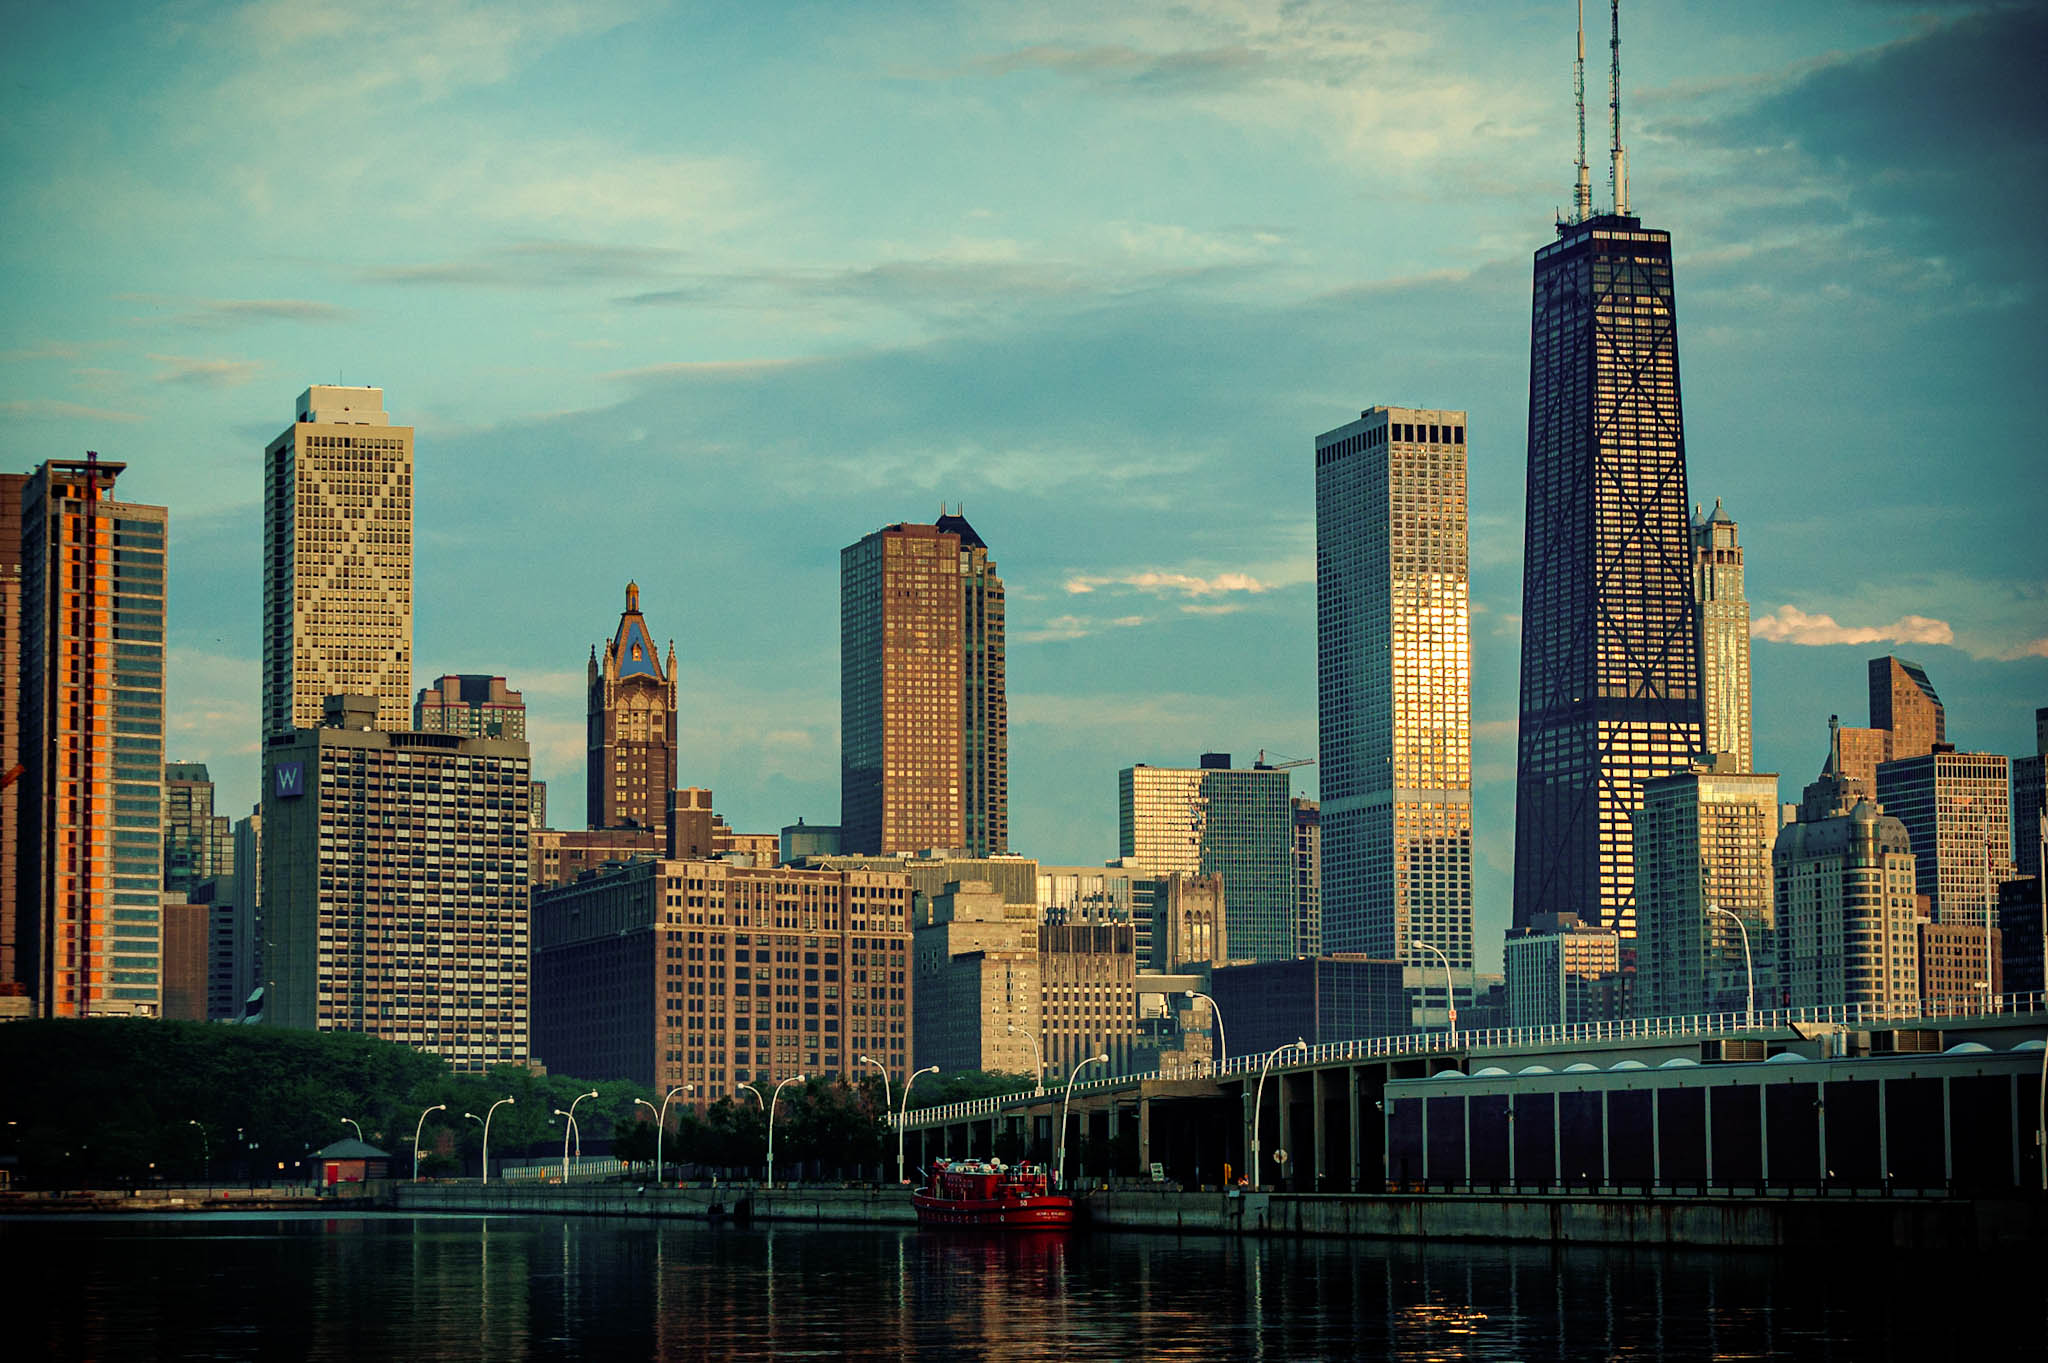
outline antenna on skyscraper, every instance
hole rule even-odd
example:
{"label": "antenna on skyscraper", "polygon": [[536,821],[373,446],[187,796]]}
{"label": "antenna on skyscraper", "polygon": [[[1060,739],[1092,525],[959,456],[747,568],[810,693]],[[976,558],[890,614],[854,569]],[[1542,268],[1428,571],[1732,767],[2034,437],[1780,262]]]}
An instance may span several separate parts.
{"label": "antenna on skyscraper", "polygon": [[1620,113],[1619,0],[1611,0],[1611,66],[1610,99],[1612,131],[1611,166],[1614,212],[1618,216],[1628,215],[1628,192],[1624,150],[1620,135]]}
{"label": "antenna on skyscraper", "polygon": [[1577,148],[1574,222],[1582,222],[1591,216],[1591,205],[1589,171],[1586,158],[1585,117],[1585,45],[1583,15],[1584,0],[1579,0],[1578,13],[1577,58],[1575,65],[1575,82],[1577,117]]}

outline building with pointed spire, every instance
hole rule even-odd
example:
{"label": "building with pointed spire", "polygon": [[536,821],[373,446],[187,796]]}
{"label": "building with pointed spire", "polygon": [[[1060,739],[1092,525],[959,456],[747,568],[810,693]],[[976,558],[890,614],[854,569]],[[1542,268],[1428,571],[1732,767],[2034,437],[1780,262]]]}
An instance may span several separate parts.
{"label": "building with pointed spire", "polygon": [[1525,927],[1541,915],[1569,913],[1632,937],[1636,913],[1633,823],[1647,781],[1688,768],[1706,746],[1689,517],[1671,238],[1630,213],[1620,132],[1618,25],[1613,76],[1613,204],[1610,212],[1573,214],[1534,258],[1513,923]]}
{"label": "building with pointed spire", "polygon": [[846,853],[865,854],[957,849],[979,858],[1007,851],[1007,713],[1004,587],[986,543],[961,514],[942,514],[934,525],[895,524],[874,532],[842,550],[842,782],[841,845]]}
{"label": "building with pointed spire", "polygon": [[1737,526],[1716,497],[1712,511],[1702,516],[1696,511],[1692,526],[1696,615],[1705,723],[1705,753],[1733,755],[1737,771],[1753,771],[1750,633],[1750,608],[1744,592],[1744,567]]}
{"label": "building with pointed spire", "polygon": [[624,609],[614,634],[601,653],[592,647],[588,670],[587,824],[592,829],[634,828],[654,830],[666,837],[671,796],[678,776],[677,690],[673,641],[669,645],[665,662],[657,653],[640,610],[638,582],[628,582]]}

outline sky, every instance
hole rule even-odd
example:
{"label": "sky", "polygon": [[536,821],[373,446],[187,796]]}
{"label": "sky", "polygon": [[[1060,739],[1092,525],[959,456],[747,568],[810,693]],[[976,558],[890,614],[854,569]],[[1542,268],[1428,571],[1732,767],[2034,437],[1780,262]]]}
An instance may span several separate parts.
{"label": "sky", "polygon": [[[1572,5],[1201,0],[1169,4],[442,3],[92,4],[11,7],[0,118],[0,443],[11,469],[94,451],[128,463],[121,494],[172,509],[168,758],[209,763],[225,813],[256,798],[262,454],[309,383],[373,384],[416,437],[415,686],[449,672],[501,673],[522,692],[555,826],[581,825],[585,663],[637,579],[650,630],[679,653],[683,784],[705,785],[740,830],[837,819],[838,550],[877,527],[963,505],[1009,586],[1012,849],[1062,864],[1114,857],[1116,771],[1134,762],[1188,765],[1204,750],[1295,759],[1316,752],[1313,437],[1380,403],[1469,411],[1477,928],[1485,966],[1510,915],[1530,270],[1573,183]],[[1793,800],[1825,756],[1827,715],[1866,722],[1865,659],[1895,650],[1927,666],[1961,747],[2026,754],[2048,685],[2048,486],[2043,477],[2048,102],[2033,62],[2048,46],[2048,13],[2033,5],[1664,0],[1624,7],[1621,106],[1633,211],[1673,236],[1691,497],[1739,521],[1753,609],[1756,758]],[[1597,204],[1605,202],[1606,6],[1589,14],[1589,135]]]}

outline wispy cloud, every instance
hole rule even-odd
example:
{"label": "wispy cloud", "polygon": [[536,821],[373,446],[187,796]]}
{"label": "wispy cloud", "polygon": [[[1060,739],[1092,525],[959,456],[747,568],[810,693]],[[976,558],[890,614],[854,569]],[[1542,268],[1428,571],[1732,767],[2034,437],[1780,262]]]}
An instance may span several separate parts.
{"label": "wispy cloud", "polygon": [[223,330],[254,323],[278,321],[321,323],[347,321],[355,315],[351,310],[333,304],[303,299],[237,299],[181,298],[150,294],[128,293],[117,295],[120,300],[177,309],[162,320],[165,324],[196,330]]}
{"label": "wispy cloud", "polygon": [[1776,642],[1807,646],[1849,645],[1879,643],[1924,644],[1953,644],[1954,632],[1947,621],[1918,615],[1906,615],[1881,626],[1843,626],[1828,614],[1810,614],[1788,603],[1776,611],[1753,620],[1751,627],[1752,637]]}
{"label": "wispy cloud", "polygon": [[1027,645],[1050,642],[1065,642],[1089,637],[1109,630],[1141,627],[1148,622],[1148,616],[1130,615],[1101,619],[1070,614],[1064,614],[1046,619],[1038,624],[1009,634],[1010,642]]}
{"label": "wispy cloud", "polygon": [[529,240],[491,249],[466,259],[366,267],[357,273],[363,282],[404,285],[476,286],[499,288],[570,285],[661,278],[681,255],[672,249],[564,240]]}
{"label": "wispy cloud", "polygon": [[1091,594],[1100,588],[1116,586],[1157,594],[1178,592],[1191,598],[1238,592],[1258,594],[1273,590],[1272,586],[1246,573],[1225,572],[1206,578],[1183,572],[1149,570],[1118,576],[1076,575],[1068,578],[1063,586],[1069,595]]}
{"label": "wispy cloud", "polygon": [[156,383],[211,387],[234,387],[248,382],[259,376],[265,367],[262,361],[255,361],[203,358],[154,353],[147,357],[163,366],[154,377]]}

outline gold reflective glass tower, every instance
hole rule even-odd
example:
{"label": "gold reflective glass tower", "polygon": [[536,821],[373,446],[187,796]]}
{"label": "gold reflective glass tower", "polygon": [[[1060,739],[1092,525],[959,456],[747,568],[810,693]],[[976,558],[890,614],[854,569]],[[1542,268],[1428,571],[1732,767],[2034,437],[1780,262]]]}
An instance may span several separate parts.
{"label": "gold reflective glass tower", "polygon": [[1322,949],[1408,961],[1433,945],[1460,971],[1473,965],[1469,590],[1465,412],[1375,406],[1353,422],[1316,437]]}

